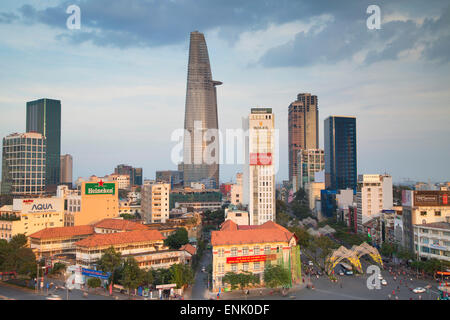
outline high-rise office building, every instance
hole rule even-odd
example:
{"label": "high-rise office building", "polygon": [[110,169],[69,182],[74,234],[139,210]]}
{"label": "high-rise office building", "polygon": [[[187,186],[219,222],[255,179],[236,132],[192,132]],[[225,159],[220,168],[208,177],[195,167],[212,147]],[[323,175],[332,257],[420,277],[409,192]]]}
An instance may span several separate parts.
{"label": "high-rise office building", "polygon": [[305,188],[306,184],[314,181],[315,173],[319,172],[324,170],[324,150],[320,149],[301,149],[298,153],[298,172],[296,176],[295,184],[294,192],[301,188]]}
{"label": "high-rise office building", "polygon": [[328,190],[338,190],[350,188],[356,191],[357,181],[357,163],[356,118],[343,116],[331,116],[324,120],[325,169],[325,185]]}
{"label": "high-rise office building", "polygon": [[2,177],[1,194],[26,195],[42,195],[45,191],[46,171],[45,167],[46,157],[46,139],[42,134],[35,132],[30,132],[26,133],[15,133],[9,135],[3,139],[2,166]]}
{"label": "high-rise office building", "polygon": [[26,132],[38,132],[45,136],[47,144],[46,161],[46,190],[51,192],[56,191],[56,187],[60,182],[60,160],[61,138],[61,102],[62,101],[44,98],[38,100],[27,102],[26,109]]}
{"label": "high-rise office building", "polygon": [[318,122],[318,103],[317,96],[306,93],[302,93],[297,95],[297,100],[291,103],[288,110],[288,129],[289,159],[289,180],[293,183],[298,174],[298,152],[303,149],[317,149],[319,144],[319,135],[318,131],[319,127]]}
{"label": "high-rise office building", "polygon": [[244,167],[244,204],[248,204],[251,225],[259,225],[269,221],[275,221],[276,216],[275,193],[275,166],[273,157],[275,148],[274,115],[271,108],[252,108],[248,119],[244,119],[244,130],[248,128],[249,134],[246,144],[246,164]]}
{"label": "high-rise office building", "polygon": [[73,159],[71,155],[69,154],[65,154],[67,155],[62,155],[60,158],[61,169],[60,174],[60,182],[63,184],[72,184],[73,180],[73,174],[72,176],[73,166]]}
{"label": "high-rise office building", "polygon": [[[215,140],[211,139],[204,141],[206,131],[213,129],[218,130],[217,101],[216,86],[222,84],[221,82],[212,80],[211,70],[206,42],[203,34],[197,31],[190,33],[190,41],[189,56],[184,126],[185,130],[183,157],[184,186],[190,186],[192,182],[208,181],[212,179],[215,184],[214,188],[219,188],[219,146],[218,135]],[[212,159],[203,159],[206,153]]]}
{"label": "high-rise office building", "polygon": [[120,175],[128,175],[129,177],[129,182],[131,186],[141,186],[143,181],[143,169],[141,168],[135,168],[129,165],[123,164],[119,164],[115,169],[114,173]]}

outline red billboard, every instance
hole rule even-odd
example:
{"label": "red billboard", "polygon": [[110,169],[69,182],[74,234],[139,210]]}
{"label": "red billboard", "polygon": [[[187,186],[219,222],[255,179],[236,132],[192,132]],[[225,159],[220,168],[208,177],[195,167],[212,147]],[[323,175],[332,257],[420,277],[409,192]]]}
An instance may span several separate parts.
{"label": "red billboard", "polygon": [[268,255],[259,255],[247,256],[227,257],[226,262],[227,263],[231,264],[236,263],[240,263],[259,262],[268,260],[272,260],[276,259],[276,255],[272,254]]}
{"label": "red billboard", "polygon": [[250,153],[250,165],[271,165],[272,163],[272,153]]}

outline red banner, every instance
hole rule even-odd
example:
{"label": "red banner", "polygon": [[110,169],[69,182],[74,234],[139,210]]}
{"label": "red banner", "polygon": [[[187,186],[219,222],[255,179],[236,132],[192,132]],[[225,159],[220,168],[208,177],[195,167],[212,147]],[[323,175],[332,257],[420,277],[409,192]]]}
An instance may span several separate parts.
{"label": "red banner", "polygon": [[447,194],[443,194],[443,204],[447,205],[448,203],[448,195]]}
{"label": "red banner", "polygon": [[272,154],[270,153],[250,153],[250,165],[271,165],[272,163]]}
{"label": "red banner", "polygon": [[247,256],[227,257],[226,263],[227,262],[228,264],[239,263],[258,262],[269,260],[273,260],[276,259],[276,256],[271,254],[272,255],[259,255]]}

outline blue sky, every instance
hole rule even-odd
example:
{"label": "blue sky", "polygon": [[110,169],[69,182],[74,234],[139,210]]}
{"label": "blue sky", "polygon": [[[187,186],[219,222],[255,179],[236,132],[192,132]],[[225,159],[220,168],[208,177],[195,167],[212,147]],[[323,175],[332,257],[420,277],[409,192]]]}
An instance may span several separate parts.
{"label": "blue sky", "polygon": [[[396,182],[405,179],[440,181],[450,180],[448,138],[450,134],[450,9],[448,1],[420,1],[416,0],[380,1],[349,0],[345,1],[255,0],[230,1],[198,0],[160,0],[20,1],[2,0],[0,9],[0,136],[25,130],[25,101],[46,97],[62,100],[62,153],[71,153],[74,159],[74,177],[109,174],[119,162],[144,167],[144,177],[153,178],[155,170],[175,169],[169,158],[175,143],[170,141],[171,131],[183,127],[187,70],[189,33],[195,30],[205,33],[214,79],[224,82],[218,89],[219,128],[241,128],[241,119],[255,106],[272,107],[280,133],[280,167],[277,180],[287,180],[287,108],[300,92],[311,92],[319,97],[320,146],[323,147],[323,120],[330,115],[352,115],[357,117],[358,173],[390,173]],[[66,29],[66,9],[72,3],[81,8],[81,30]],[[381,8],[381,30],[368,30],[366,7],[375,3]],[[221,166],[221,181],[230,181],[240,166]]]}

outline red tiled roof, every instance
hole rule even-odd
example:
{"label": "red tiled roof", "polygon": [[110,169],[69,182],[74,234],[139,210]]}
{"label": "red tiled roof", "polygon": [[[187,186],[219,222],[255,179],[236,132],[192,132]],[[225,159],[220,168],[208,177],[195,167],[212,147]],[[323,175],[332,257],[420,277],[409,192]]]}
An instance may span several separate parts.
{"label": "red tiled roof", "polygon": [[101,234],[95,234],[87,238],[82,240],[75,243],[76,246],[85,247],[94,247],[115,245],[129,243],[144,242],[162,240],[166,238],[157,230],[136,230],[132,231],[122,232],[117,233]]}
{"label": "red tiled roof", "polygon": [[148,229],[145,225],[131,221],[123,219],[118,219],[108,218],[100,221],[94,224],[94,227],[99,228],[128,231],[137,230],[148,230]]}
{"label": "red tiled roof", "polygon": [[271,221],[269,221],[261,225],[249,226],[238,226],[232,220],[228,220],[223,223],[220,231],[211,231],[211,243],[213,246],[218,245],[226,245],[254,243],[275,242],[289,242],[291,238],[296,235],[283,227]]}
{"label": "red tiled roof", "polygon": [[196,251],[196,248],[190,244],[186,244],[182,246],[179,250],[184,251],[182,250],[186,251],[192,255],[195,255]]}
{"label": "red tiled roof", "polygon": [[90,235],[94,233],[94,228],[89,225],[83,225],[79,226],[62,227],[46,228],[34,233],[29,236],[31,238],[41,239],[46,239],[61,238],[77,236],[82,235]]}

